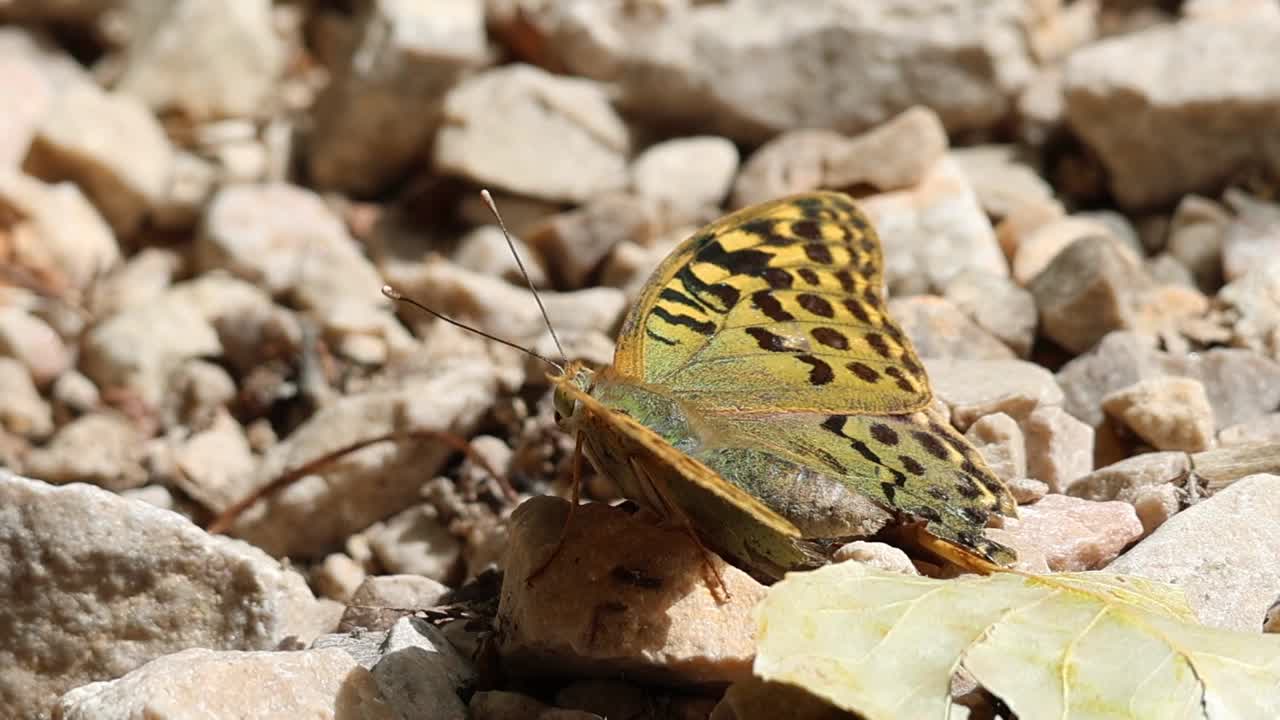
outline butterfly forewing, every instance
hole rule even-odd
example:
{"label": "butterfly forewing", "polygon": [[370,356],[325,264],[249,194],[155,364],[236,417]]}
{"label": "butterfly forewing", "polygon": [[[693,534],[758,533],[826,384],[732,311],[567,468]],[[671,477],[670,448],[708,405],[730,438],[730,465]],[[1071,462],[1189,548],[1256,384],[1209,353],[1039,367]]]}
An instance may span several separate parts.
{"label": "butterfly forewing", "polygon": [[870,223],[849,198],[839,193],[811,193],[760,205],[728,216],[689,238],[660,266],[624,324],[615,357],[615,371],[622,376],[665,387],[695,405],[741,409],[747,404],[756,411],[802,410],[880,414],[910,412],[926,406],[932,396],[920,362],[905,336],[884,310],[881,245]]}

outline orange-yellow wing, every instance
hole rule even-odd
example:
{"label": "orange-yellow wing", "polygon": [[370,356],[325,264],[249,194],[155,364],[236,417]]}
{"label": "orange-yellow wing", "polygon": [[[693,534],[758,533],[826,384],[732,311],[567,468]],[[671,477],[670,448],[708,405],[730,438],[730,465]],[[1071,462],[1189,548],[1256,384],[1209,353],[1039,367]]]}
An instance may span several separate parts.
{"label": "orange-yellow wing", "polygon": [[613,372],[638,382],[662,386],[693,405],[721,410],[834,412],[880,414],[913,412],[929,404],[931,392],[917,353],[884,308],[881,244],[869,221],[848,196],[839,193],[817,192],[777,200],[726,216],[685,241],[659,266],[621,328]]}

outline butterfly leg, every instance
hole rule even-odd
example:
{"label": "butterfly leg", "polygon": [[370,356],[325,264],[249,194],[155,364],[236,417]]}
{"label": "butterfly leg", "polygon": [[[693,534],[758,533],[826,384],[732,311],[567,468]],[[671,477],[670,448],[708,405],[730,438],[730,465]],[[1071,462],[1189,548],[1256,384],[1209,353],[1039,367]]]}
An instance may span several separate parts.
{"label": "butterfly leg", "polygon": [[681,530],[687,534],[698,548],[703,560],[704,568],[714,580],[713,596],[717,594],[715,588],[719,589],[719,594],[725,603],[732,597],[716,564],[716,556],[705,546],[696,532],[690,519],[678,505],[670,500],[663,482],[658,482],[631,458],[629,462],[636,477],[643,477],[653,492],[653,496],[659,499],[665,517],[674,519]]}
{"label": "butterfly leg", "polygon": [[525,579],[526,586],[531,586],[537,577],[547,570],[562,550],[568,536],[573,515],[579,503],[582,473],[583,448],[584,440],[583,434],[579,432],[576,437],[575,446],[571,466],[571,505],[562,527],[560,536],[551,552],[542,563],[535,568]]}

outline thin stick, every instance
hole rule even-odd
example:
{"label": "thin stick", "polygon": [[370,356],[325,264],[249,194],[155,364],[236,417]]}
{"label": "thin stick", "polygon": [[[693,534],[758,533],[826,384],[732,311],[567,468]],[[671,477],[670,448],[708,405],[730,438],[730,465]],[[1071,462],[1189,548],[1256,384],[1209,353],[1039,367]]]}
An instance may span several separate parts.
{"label": "thin stick", "polygon": [[579,504],[582,474],[583,445],[584,441],[583,433],[579,431],[576,436],[575,448],[573,454],[571,476],[571,493],[570,508],[562,526],[560,535],[552,550],[545,560],[526,576],[525,581],[526,587],[531,587],[537,577],[549,568],[562,550],[569,536],[571,522],[575,511]]}
{"label": "thin stick", "polygon": [[495,336],[451,318],[430,308],[419,302],[402,294],[389,285],[384,285],[381,290],[382,294],[392,300],[408,304],[450,324],[525,353],[550,365],[562,374],[564,373],[564,367],[540,354],[519,345]]}
{"label": "thin stick", "polygon": [[568,364],[567,356],[555,331],[539,293],[534,286],[530,276],[523,263],[491,195],[487,189],[481,189],[481,196],[495,217],[519,269],[536,301],[548,330],[561,356],[563,363]]}

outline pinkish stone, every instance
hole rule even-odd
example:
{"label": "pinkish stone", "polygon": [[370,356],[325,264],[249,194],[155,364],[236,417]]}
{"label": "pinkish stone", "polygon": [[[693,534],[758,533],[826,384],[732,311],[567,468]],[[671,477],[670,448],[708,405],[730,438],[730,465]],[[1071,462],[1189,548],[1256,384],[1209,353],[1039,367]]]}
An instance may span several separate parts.
{"label": "pinkish stone", "polygon": [[1020,507],[1018,520],[1006,520],[1003,529],[988,530],[987,534],[999,542],[1009,544],[1022,554],[1024,549],[1042,551],[1049,569],[1056,572],[1082,571],[1099,568],[1112,561],[1131,542],[1142,536],[1144,529],[1132,505],[1125,502],[1095,502],[1051,493],[1037,503]]}

